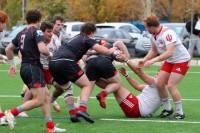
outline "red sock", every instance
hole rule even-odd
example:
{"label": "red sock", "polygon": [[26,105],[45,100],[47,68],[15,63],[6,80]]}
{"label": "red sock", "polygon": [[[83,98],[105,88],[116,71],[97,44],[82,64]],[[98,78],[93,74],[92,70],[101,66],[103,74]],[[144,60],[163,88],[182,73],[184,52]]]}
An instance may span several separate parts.
{"label": "red sock", "polygon": [[1,118],[6,115],[4,113],[0,113],[0,118]]}
{"label": "red sock", "polygon": [[16,116],[21,112],[18,112],[17,108],[14,108],[9,111],[15,116]]}
{"label": "red sock", "polygon": [[54,122],[52,121],[48,121],[50,122],[46,122],[46,127],[49,129],[54,129]]}
{"label": "red sock", "polygon": [[72,115],[76,115],[76,113],[74,109],[73,109],[69,111],[69,114]]}
{"label": "red sock", "polygon": [[79,110],[83,112],[87,112],[86,111],[87,108],[85,106],[81,106],[80,104]]}
{"label": "red sock", "polygon": [[106,97],[107,95],[108,94],[104,91],[101,91],[100,96]]}

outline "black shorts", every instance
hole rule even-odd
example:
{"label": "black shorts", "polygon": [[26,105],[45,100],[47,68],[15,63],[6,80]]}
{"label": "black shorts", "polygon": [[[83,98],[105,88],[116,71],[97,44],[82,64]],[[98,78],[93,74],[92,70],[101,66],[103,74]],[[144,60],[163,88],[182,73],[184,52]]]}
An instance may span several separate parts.
{"label": "black shorts", "polygon": [[63,85],[67,83],[69,81],[74,82],[80,78],[84,73],[84,72],[75,61],[61,60],[57,60],[59,61],[50,61],[49,64],[49,69],[54,79],[58,84]]}
{"label": "black shorts", "polygon": [[86,67],[86,74],[89,80],[92,81],[99,81],[100,78],[102,78],[106,79],[112,77],[117,74],[117,70],[116,69],[113,65],[110,59],[103,57],[96,57],[98,58],[93,58],[88,60]]}
{"label": "black shorts", "polygon": [[41,67],[39,66],[34,65],[27,63],[26,64],[22,64],[20,71],[20,74],[23,81],[27,86],[29,89],[34,88],[45,87],[46,82],[45,81],[43,71]]}

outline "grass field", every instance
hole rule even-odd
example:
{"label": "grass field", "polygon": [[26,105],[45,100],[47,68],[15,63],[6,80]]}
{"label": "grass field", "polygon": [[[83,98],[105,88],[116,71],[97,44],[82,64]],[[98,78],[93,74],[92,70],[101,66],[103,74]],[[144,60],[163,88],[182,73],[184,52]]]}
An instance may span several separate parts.
{"label": "grass field", "polygon": [[[196,133],[200,132],[200,113],[199,109],[200,101],[200,90],[199,86],[200,72],[200,67],[191,67],[188,72],[186,76],[179,86],[179,89],[182,95],[183,101],[183,108],[186,115],[186,119],[179,121],[171,121],[169,118],[161,119],[155,117],[161,112],[163,108],[157,111],[152,118],[142,118],[136,119],[130,118],[126,118],[117,103],[112,94],[106,99],[107,108],[105,109],[100,108],[98,102],[95,98],[95,96],[100,90],[99,88],[95,88],[88,105],[88,111],[91,117],[95,119],[95,123],[93,124],[88,123],[83,120],[81,123],[71,123],[64,103],[63,96],[56,101],[62,106],[62,110],[59,114],[52,109],[53,118],[55,122],[61,124],[57,127],[66,128],[68,133],[106,133],[104,132],[111,133]],[[21,80],[18,71],[17,77],[13,78],[8,77],[7,72],[10,66],[6,65],[0,65],[0,103],[3,110],[12,108],[18,106],[21,102],[20,94],[21,88],[23,84]],[[40,109],[35,109],[28,112],[31,118],[17,118],[17,123],[15,127],[15,131],[10,131],[9,127],[0,127],[0,133],[43,133],[45,130],[45,125],[42,114]],[[152,67],[144,70],[151,75],[155,75],[160,67]],[[138,93],[130,87],[126,80],[122,77],[123,82],[133,93],[137,95]],[[74,86],[74,96],[76,97],[79,95],[80,89]],[[139,78],[129,71],[129,74],[139,80]],[[171,102],[173,106],[173,102],[171,101]]]}

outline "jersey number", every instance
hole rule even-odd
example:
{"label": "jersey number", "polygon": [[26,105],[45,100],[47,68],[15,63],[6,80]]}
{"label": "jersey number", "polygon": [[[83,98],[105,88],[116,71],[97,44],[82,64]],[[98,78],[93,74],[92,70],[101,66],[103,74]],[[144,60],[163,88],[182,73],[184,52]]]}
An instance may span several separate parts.
{"label": "jersey number", "polygon": [[20,48],[23,49],[24,47],[25,34],[21,36]]}
{"label": "jersey number", "polygon": [[170,42],[172,41],[172,35],[167,34],[169,35],[166,36],[166,40]]}

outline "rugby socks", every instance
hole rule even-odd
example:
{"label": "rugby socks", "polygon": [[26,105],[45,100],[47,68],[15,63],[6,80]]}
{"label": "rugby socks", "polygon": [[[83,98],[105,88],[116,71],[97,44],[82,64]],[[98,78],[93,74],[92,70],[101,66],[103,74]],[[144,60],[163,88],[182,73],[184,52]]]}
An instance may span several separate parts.
{"label": "rugby socks", "polygon": [[106,90],[104,90],[100,92],[100,97],[106,97],[108,95],[108,91]]}
{"label": "rugby socks", "polygon": [[79,110],[83,112],[86,112],[87,108],[87,102],[85,101],[80,101],[80,103]]}
{"label": "rugby socks", "polygon": [[6,115],[2,112],[1,114],[0,112],[0,118],[1,118]]}
{"label": "rugby socks", "polygon": [[68,104],[67,107],[69,111],[69,114],[72,115],[76,115],[76,113],[75,109],[74,104]]}
{"label": "rugby socks", "polygon": [[55,125],[54,127],[54,123],[51,117],[45,117],[46,127],[49,129],[54,129]]}
{"label": "rugby socks", "polygon": [[16,116],[20,113],[23,112],[22,107],[23,106],[19,106],[16,108],[14,108],[10,110],[11,113],[15,116]]}
{"label": "rugby socks", "polygon": [[172,109],[169,99],[170,98],[164,98],[166,99],[162,99],[162,101],[164,105],[166,110],[169,111]]}
{"label": "rugby socks", "polygon": [[183,115],[182,102],[180,101],[178,102],[174,102],[176,109],[176,113],[181,114],[179,115]]}

